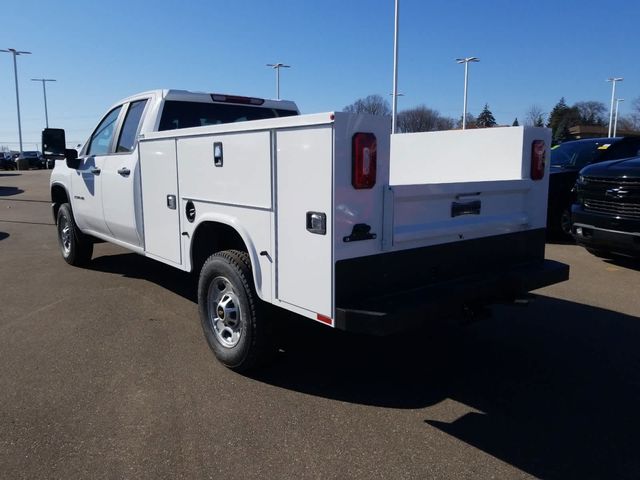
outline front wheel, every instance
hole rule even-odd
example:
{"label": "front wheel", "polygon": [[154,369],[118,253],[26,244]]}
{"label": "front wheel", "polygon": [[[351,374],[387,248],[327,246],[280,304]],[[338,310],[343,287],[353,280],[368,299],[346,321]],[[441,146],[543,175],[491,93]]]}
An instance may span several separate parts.
{"label": "front wheel", "polygon": [[198,296],[199,313],[204,333],[210,347],[219,361],[234,371],[244,372],[256,367],[265,360],[271,350],[271,333],[270,324],[255,290],[250,260],[247,253],[234,250],[226,250],[210,256],[204,264],[199,277]]}
{"label": "front wheel", "polygon": [[93,251],[93,243],[90,238],[83,234],[78,228],[75,223],[69,203],[65,203],[60,206],[57,216],[57,224],[58,240],[62,256],[67,263],[74,266],[79,266],[88,263],[91,259]]}
{"label": "front wheel", "polygon": [[570,237],[572,232],[571,229],[572,224],[571,217],[571,213],[569,209],[563,209],[560,215],[559,224],[560,231],[567,237]]}

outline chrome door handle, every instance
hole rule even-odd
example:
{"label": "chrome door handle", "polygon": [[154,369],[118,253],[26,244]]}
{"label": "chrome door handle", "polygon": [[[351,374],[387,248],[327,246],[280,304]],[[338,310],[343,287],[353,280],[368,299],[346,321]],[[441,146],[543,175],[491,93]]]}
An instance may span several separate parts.
{"label": "chrome door handle", "polygon": [[123,176],[127,176],[130,174],[130,170],[124,166],[117,171],[117,173]]}
{"label": "chrome door handle", "polygon": [[95,175],[99,175],[101,171],[101,169],[97,167],[93,167],[89,170]]}

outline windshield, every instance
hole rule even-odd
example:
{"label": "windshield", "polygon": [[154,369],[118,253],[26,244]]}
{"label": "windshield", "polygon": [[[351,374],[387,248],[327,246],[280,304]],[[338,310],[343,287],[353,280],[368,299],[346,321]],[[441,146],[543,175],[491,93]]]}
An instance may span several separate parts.
{"label": "windshield", "polygon": [[611,144],[598,141],[587,142],[585,141],[579,141],[577,142],[567,142],[553,147],[551,151],[551,165],[559,167],[574,167],[581,168],[594,161],[604,152],[608,149]]}

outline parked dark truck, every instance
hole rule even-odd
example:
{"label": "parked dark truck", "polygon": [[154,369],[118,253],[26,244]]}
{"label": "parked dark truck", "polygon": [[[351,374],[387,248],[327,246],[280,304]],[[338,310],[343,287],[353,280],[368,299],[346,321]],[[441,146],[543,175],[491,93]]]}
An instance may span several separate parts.
{"label": "parked dark truck", "polygon": [[571,206],[576,200],[573,188],[581,169],[587,166],[605,161],[634,157],[640,154],[640,137],[614,137],[612,138],[594,138],[570,141],[554,146],[551,150],[551,164],[549,180],[549,193],[547,219],[547,228],[550,234],[560,234],[568,237],[571,233]]}
{"label": "parked dark truck", "polygon": [[577,243],[583,246],[591,253],[597,256],[606,257],[612,254],[620,254],[640,258],[640,157],[604,162],[587,167],[582,170],[576,184],[577,203],[572,206],[572,231]]}

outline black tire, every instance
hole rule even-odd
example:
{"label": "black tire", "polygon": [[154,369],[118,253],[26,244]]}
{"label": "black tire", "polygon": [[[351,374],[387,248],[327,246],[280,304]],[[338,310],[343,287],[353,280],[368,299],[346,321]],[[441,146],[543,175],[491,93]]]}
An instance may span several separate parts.
{"label": "black tire", "polygon": [[571,213],[569,209],[563,209],[560,213],[558,223],[558,227],[561,234],[568,238],[571,237]]}
{"label": "black tire", "polygon": [[58,241],[63,259],[69,264],[75,266],[79,266],[87,264],[91,259],[93,251],[93,243],[90,237],[83,234],[77,227],[74,220],[70,205],[65,203],[60,206],[57,216],[57,223]]}
{"label": "black tire", "polygon": [[588,252],[596,257],[608,259],[612,258],[612,253],[606,250],[597,249],[589,247],[585,247]]}
{"label": "black tire", "polygon": [[198,288],[198,301],[201,323],[208,344],[219,361],[227,367],[237,372],[245,372],[257,367],[268,359],[273,349],[271,326],[264,307],[255,290],[250,259],[247,253],[234,250],[227,250],[216,253],[208,258],[201,269]]}

